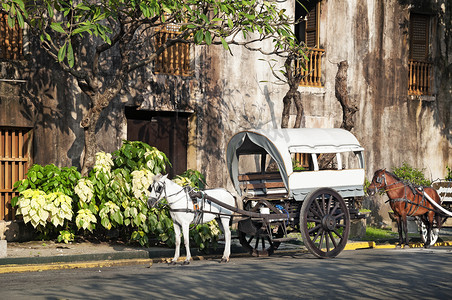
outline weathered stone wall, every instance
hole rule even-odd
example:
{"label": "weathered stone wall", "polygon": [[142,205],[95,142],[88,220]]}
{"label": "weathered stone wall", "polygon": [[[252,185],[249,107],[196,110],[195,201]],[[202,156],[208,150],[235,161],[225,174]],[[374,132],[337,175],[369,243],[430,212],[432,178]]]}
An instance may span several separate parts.
{"label": "weathered stone wall", "polygon": [[[348,63],[348,94],[359,104],[359,111],[355,116],[355,127],[353,131],[366,150],[367,179],[371,180],[374,171],[381,167],[391,169],[405,162],[417,168],[425,169],[425,175],[430,179],[444,178],[446,171],[445,166],[452,164],[451,152],[450,115],[452,105],[451,88],[451,60],[449,50],[452,43],[450,29],[450,1],[436,1],[425,6],[425,1],[387,1],[379,0],[371,1],[337,0],[322,2],[320,38],[326,53],[324,63],[324,87],[323,110],[318,101],[318,95],[307,92],[304,98],[307,115],[320,115],[333,120],[335,127],[340,126],[341,119],[340,110],[334,94],[334,77],[337,71],[337,64],[345,59]],[[432,45],[435,75],[436,93],[434,101],[425,101],[418,97],[410,98],[407,94],[408,87],[409,23],[409,15],[412,10],[440,14],[431,32],[437,36]],[[381,199],[376,199],[377,203],[370,203],[369,206],[382,209],[380,215],[386,218],[388,208]]]}
{"label": "weathered stone wall", "polygon": [[[451,129],[450,116],[452,108],[451,83],[451,56],[449,52],[452,48],[451,29],[451,4],[446,1],[433,1],[427,5],[422,1],[393,1],[323,0],[321,8],[320,46],[326,50],[322,68],[324,88],[301,88],[305,112],[303,127],[340,127],[342,120],[341,106],[335,95],[335,79],[340,61],[347,61],[349,65],[347,76],[348,95],[358,105],[353,132],[365,148],[366,176],[370,181],[374,171],[379,168],[393,169],[405,162],[417,168],[425,169],[425,175],[431,179],[444,178],[447,165],[452,165],[451,150]],[[273,79],[267,65],[258,60],[259,55],[242,49],[233,49],[234,57],[225,52],[211,48],[202,53],[200,61],[207,58],[210,62],[200,75],[201,87],[197,98],[199,118],[197,125],[198,148],[197,167],[207,175],[210,186],[227,186],[227,176],[224,164],[224,150],[230,136],[235,132],[246,128],[279,127],[282,108],[282,99],[287,88],[272,84]],[[409,16],[411,11],[437,13],[438,18],[432,29],[437,38],[431,46],[435,68],[435,101],[427,101],[419,97],[408,97]],[[387,215],[388,206],[383,204],[384,200],[377,198],[367,205],[380,213],[373,221],[389,223]]]}
{"label": "weathered stone wall", "polygon": [[221,47],[198,48],[198,59],[200,88],[196,96],[196,109],[197,121],[196,126],[197,164],[196,168],[207,175],[207,184],[212,187],[225,187],[232,191],[225,163],[227,143],[234,133],[246,129],[267,127],[272,128],[280,127],[282,106],[282,99],[288,88],[284,86],[279,86],[272,83],[276,80],[269,71],[267,62],[258,60],[265,57],[257,52],[253,52],[237,47],[231,47],[233,57]]}
{"label": "weathered stone wall", "polygon": [[[341,107],[335,96],[335,79],[339,62],[348,61],[347,83],[349,97],[358,104],[359,110],[355,115],[354,133],[366,149],[367,178],[371,179],[373,172],[380,167],[392,168],[406,162],[415,167],[425,168],[427,176],[433,179],[445,177],[445,165],[452,165],[451,151],[452,71],[452,27],[451,16],[452,4],[448,0],[428,1],[397,1],[323,0],[321,5],[320,46],[325,49],[322,69],[324,86],[320,88],[301,88],[305,112],[303,127],[339,127],[342,121]],[[192,47],[194,75],[187,78],[152,74],[147,68],[133,75],[134,87],[130,86],[104,111],[102,121],[98,128],[98,145],[100,150],[113,151],[119,147],[127,132],[124,105],[137,105],[150,110],[181,110],[194,112],[190,127],[188,167],[205,173],[210,187],[225,187],[231,190],[225,163],[225,149],[230,137],[237,131],[251,128],[280,127],[283,98],[289,87],[274,84],[275,80],[261,54],[232,46],[233,57],[220,46]],[[83,130],[79,125],[88,103],[72,78],[66,76],[44,53],[36,52],[34,44],[33,56],[29,56],[19,74],[16,68],[2,66],[2,72],[28,81],[23,84],[0,83],[0,125],[34,127],[34,162],[42,164],[53,163],[60,166],[79,166],[83,148]],[[435,67],[435,101],[426,101],[408,98],[408,28],[409,14],[412,9],[436,12],[438,17],[434,29],[436,36],[432,50]],[[295,0],[287,4],[287,13],[293,13]],[[370,203],[381,208],[383,203]]]}

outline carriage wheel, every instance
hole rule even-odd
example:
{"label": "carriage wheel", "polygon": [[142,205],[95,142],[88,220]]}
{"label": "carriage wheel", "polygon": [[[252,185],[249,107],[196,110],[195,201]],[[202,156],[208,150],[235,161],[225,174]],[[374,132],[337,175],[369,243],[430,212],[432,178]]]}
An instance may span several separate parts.
{"label": "carriage wheel", "polygon": [[[272,242],[268,234],[264,233],[262,234],[250,235],[238,230],[238,235],[240,244],[249,252],[254,256],[268,256],[273,254],[275,250],[277,250],[281,242]],[[277,232],[272,235],[276,238],[279,238],[283,236],[283,231],[280,224],[278,227],[272,228]]]}
{"label": "carriage wheel", "polygon": [[[436,242],[439,236],[439,229],[437,228],[433,228],[430,234],[430,246],[434,245]],[[420,222],[420,233],[423,243],[426,243],[427,239],[427,228],[425,224],[421,221]]]}
{"label": "carriage wheel", "polygon": [[307,195],[302,205],[300,216],[300,228],[304,244],[314,255],[320,258],[332,258],[336,256],[343,250],[346,245],[350,228],[350,217],[348,209],[345,202],[339,194],[330,188],[320,188]]}

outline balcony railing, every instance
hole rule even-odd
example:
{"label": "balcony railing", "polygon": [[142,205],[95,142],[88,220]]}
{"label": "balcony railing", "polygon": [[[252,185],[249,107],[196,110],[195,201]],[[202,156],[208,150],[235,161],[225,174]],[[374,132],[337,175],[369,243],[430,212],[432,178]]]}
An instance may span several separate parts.
{"label": "balcony railing", "polygon": [[[155,63],[155,67],[154,71],[158,74],[165,74],[185,76],[191,76],[190,55],[190,45],[187,43],[176,43],[176,44],[164,50],[164,52],[156,59]],[[163,29],[159,29],[155,37],[155,43],[156,49],[162,45],[169,39],[176,37],[179,33],[177,27],[173,28],[169,28],[168,26]]]}
{"label": "balcony railing", "polygon": [[300,86],[321,87],[322,85],[321,79],[322,71],[322,57],[325,51],[324,49],[320,49],[310,48],[306,55],[309,60],[305,62],[305,67],[298,62],[297,69],[302,73],[303,77],[300,82]]}
{"label": "balcony railing", "polygon": [[408,95],[432,95],[432,64],[427,62],[422,62],[409,59],[409,86]]}
{"label": "balcony railing", "polygon": [[15,22],[15,27],[11,29],[8,25],[7,20],[8,16],[5,12],[0,12],[0,58],[4,59],[8,59],[19,60],[24,58],[23,49],[23,36],[22,29],[19,27],[17,22]]}

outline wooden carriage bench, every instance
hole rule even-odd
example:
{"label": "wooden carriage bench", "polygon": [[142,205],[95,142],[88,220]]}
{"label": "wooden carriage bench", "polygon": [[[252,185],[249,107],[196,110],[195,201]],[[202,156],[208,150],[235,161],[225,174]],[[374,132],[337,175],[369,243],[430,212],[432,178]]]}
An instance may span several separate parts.
{"label": "wooden carriage bench", "polygon": [[248,198],[270,195],[281,195],[287,194],[287,191],[281,177],[280,173],[251,173],[239,175],[238,179],[240,183],[240,188]]}

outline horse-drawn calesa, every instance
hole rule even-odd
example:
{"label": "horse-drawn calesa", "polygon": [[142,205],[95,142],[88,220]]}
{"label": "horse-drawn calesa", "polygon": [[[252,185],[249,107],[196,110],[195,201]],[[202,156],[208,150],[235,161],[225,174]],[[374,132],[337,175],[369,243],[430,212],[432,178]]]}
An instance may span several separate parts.
{"label": "horse-drawn calesa", "polygon": [[270,254],[277,249],[280,243],[292,239],[287,235],[292,231],[300,231],[305,246],[316,256],[322,258],[331,258],[337,256],[344,248],[348,239],[351,218],[363,218],[356,207],[357,199],[364,196],[363,186],[365,178],[363,149],[354,135],[348,131],[341,129],[319,129],[299,128],[297,129],[283,129],[244,131],[235,134],[229,142],[227,149],[227,163],[231,180],[235,189],[241,198],[240,203],[245,211],[260,214],[256,216],[243,215],[238,224],[239,238],[242,245],[255,255]]}
{"label": "horse-drawn calesa", "polygon": [[[363,149],[354,135],[348,131],[340,129],[314,129],[300,128],[293,129],[246,130],[233,135],[227,146],[227,166],[232,184],[239,196],[235,200],[227,190],[209,190],[197,192],[190,191],[179,186],[165,177],[157,177],[149,189],[151,191],[150,202],[155,203],[166,196],[174,222],[176,237],[176,250],[173,262],[179,258],[180,232],[181,225],[184,236],[188,236],[188,224],[197,218],[192,203],[203,207],[203,222],[218,216],[225,231],[225,247],[223,260],[229,260],[230,246],[229,220],[232,216],[238,224],[238,234],[241,245],[254,255],[258,256],[272,254],[282,242],[297,238],[288,236],[292,231],[300,231],[305,246],[318,258],[331,258],[337,256],[344,248],[348,239],[351,219],[363,217],[356,207],[357,200],[364,195],[363,185],[365,178]],[[190,258],[188,239],[185,239],[187,262]]]}
{"label": "horse-drawn calesa", "polygon": [[[432,187],[419,186],[399,178],[394,174],[384,169],[376,170],[368,190],[369,195],[373,195],[378,191],[385,192],[389,199],[388,201],[394,214],[398,227],[400,245],[409,245],[408,234],[407,217],[416,217],[420,226],[421,237],[424,243],[424,247],[427,248],[434,244],[438,238],[440,229],[442,225],[448,217],[452,216],[451,212],[446,210],[441,204],[448,205],[450,208],[451,200],[452,182],[442,181],[435,182]],[[443,195],[442,200],[436,189]]]}

